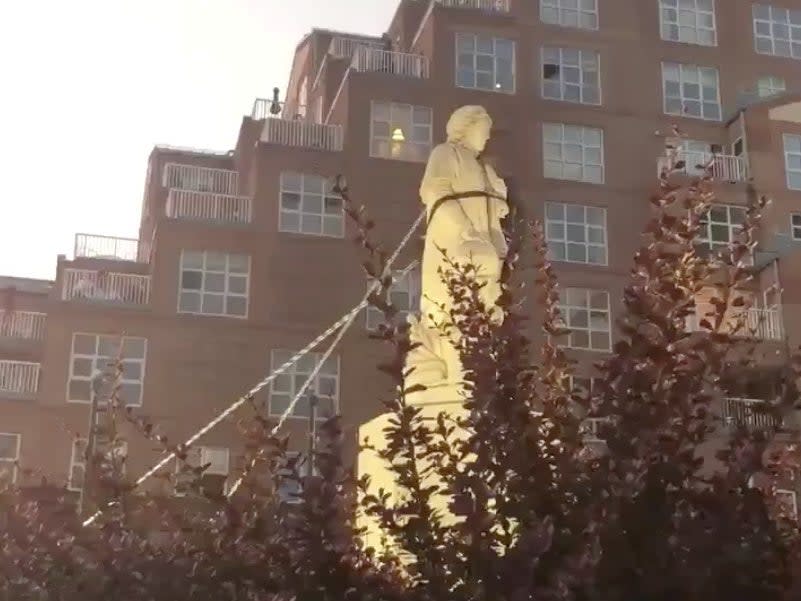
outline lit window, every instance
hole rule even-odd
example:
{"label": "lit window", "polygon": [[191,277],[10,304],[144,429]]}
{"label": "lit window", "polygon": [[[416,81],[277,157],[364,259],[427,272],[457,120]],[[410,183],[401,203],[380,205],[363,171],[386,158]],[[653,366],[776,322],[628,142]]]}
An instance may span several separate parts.
{"label": "lit window", "polygon": [[540,0],[540,17],[543,22],[568,27],[576,27],[586,29],[597,29],[599,21],[597,0]]}
{"label": "lit window", "polygon": [[544,164],[544,176],[548,178],[579,181],[591,183],[604,183],[603,133],[601,129],[580,126],[546,123],[543,126]]}
{"label": "lit window", "polygon": [[760,4],[753,4],[754,42],[756,53],[801,59],[801,9],[792,9]]}
{"label": "lit window", "polygon": [[418,162],[426,161],[430,152],[432,140],[432,110],[428,107],[397,103],[372,101],[371,106],[371,133],[370,156],[377,158],[397,159]]}
{"label": "lit window", "polygon": [[606,216],[606,210],[602,208],[580,205],[551,202],[547,202],[545,207],[546,217],[546,237],[550,260],[600,265],[607,265]]}
{"label": "lit window", "polygon": [[[294,417],[309,417],[311,396],[317,399],[317,417],[322,420],[327,419],[337,412],[339,393],[339,357],[330,356],[323,364],[314,379],[307,388],[304,396],[299,399],[290,415]],[[321,353],[307,353],[283,373],[275,378],[271,384],[269,404],[270,415],[279,416],[285,412],[293,399],[322,358]],[[285,350],[273,350],[271,354],[271,370],[273,371],[288,361],[295,353]]]}
{"label": "lit window", "polygon": [[744,207],[716,204],[711,207],[705,216],[701,217],[700,222],[699,243],[713,250],[719,250],[724,249],[737,240],[738,233],[746,219],[746,211]]}
{"label": "lit window", "polygon": [[761,98],[765,98],[780,94],[786,91],[786,83],[783,78],[772,76],[766,76],[760,78],[757,83],[757,90],[758,94]]}
{"label": "lit window", "polygon": [[73,333],[67,397],[68,402],[90,403],[94,394],[98,395],[99,402],[106,402],[114,391],[114,368],[111,364],[121,361],[122,373],[120,379],[120,387],[117,393],[121,402],[128,406],[137,406],[142,404],[142,391],[144,378],[147,340],[143,338],[81,333]]}
{"label": "lit window", "polygon": [[710,46],[716,46],[716,29],[714,0],[660,0],[661,34],[663,39],[673,41]]}
{"label": "lit window", "polygon": [[801,213],[792,213],[791,216],[791,235],[794,240],[801,240]]}
{"label": "lit window", "polygon": [[457,33],[456,38],[457,61],[456,78],[457,87],[511,93],[515,92],[515,42],[511,40],[467,33]]}
{"label": "lit window", "polygon": [[88,441],[84,438],[75,438],[72,443],[68,482],[67,485],[68,490],[79,492],[83,490],[86,470],[86,454]]}
{"label": "lit window", "polygon": [[571,331],[567,336],[567,348],[603,351],[608,351],[611,347],[611,324],[608,292],[604,291],[580,288],[565,288],[560,297],[559,307],[565,326]]}
{"label": "lit window", "polygon": [[[420,292],[420,273],[418,269],[413,269],[401,276],[400,272],[396,272],[388,294],[389,301],[399,311],[395,316],[395,320],[398,325],[406,320],[407,316],[419,310]],[[367,330],[377,330],[379,325],[384,322],[384,315],[380,310],[372,306],[368,306],[366,314]]]}
{"label": "lit window", "polygon": [[0,433],[0,488],[4,484],[12,484],[16,482],[18,471],[18,463],[20,458],[21,440],[21,435],[14,433]]}
{"label": "lit window", "polygon": [[599,64],[599,54],[594,51],[565,48],[544,47],[542,51],[542,93],[544,98],[587,104],[597,105],[601,103]]}
{"label": "lit window", "polygon": [[664,104],[664,110],[666,114],[683,116],[711,120],[721,120],[721,112],[718,69],[710,67],[664,62],[662,64]]}
{"label": "lit window", "polygon": [[230,254],[207,251],[189,251],[183,250],[181,256],[181,279],[179,289],[179,300],[178,313],[185,313],[239,317],[246,317],[248,310],[248,298],[250,259],[248,255]]}
{"label": "lit window", "polygon": [[794,190],[801,190],[801,135],[784,134],[783,138],[785,159],[786,177],[788,188]]}
{"label": "lit window", "polygon": [[280,179],[280,200],[279,231],[323,236],[344,237],[344,216],[342,199],[332,191],[332,182],[321,176],[291,172],[282,172]]}

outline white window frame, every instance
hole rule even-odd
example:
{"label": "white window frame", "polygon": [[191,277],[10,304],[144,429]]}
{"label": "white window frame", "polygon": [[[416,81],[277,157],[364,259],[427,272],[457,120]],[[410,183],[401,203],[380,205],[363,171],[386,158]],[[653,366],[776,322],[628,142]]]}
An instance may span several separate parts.
{"label": "white window frame", "polygon": [[[611,341],[612,321],[609,292],[605,290],[573,287],[565,287],[560,297],[558,306],[564,326],[571,331],[566,336],[565,348],[597,352],[611,352]],[[607,329],[593,328],[592,313],[601,313],[606,315]],[[571,311],[586,311],[587,326],[579,326],[574,323]],[[602,348],[593,346],[593,333],[606,334],[606,346]],[[579,346],[574,343],[573,336],[575,332],[584,332],[587,336],[587,346]],[[592,295],[602,295],[605,299],[605,308],[592,307]],[[571,303],[570,295],[577,296],[584,296],[583,305]]]}
{"label": "white window frame", "polygon": [[[795,241],[801,241],[801,213],[790,213],[790,226],[791,238]],[[796,219],[794,218],[798,218],[795,224]]]}
{"label": "white window frame", "polygon": [[[540,53],[541,59],[541,93],[543,98],[548,99],[596,106],[600,106],[602,102],[601,63],[600,53],[594,50],[551,46],[543,46]],[[545,72],[546,64],[553,65],[557,68],[558,77],[554,79],[547,79]],[[569,69],[575,71],[578,82],[566,82],[566,75]],[[595,100],[585,98],[585,92],[587,88],[595,88],[596,94]],[[578,98],[566,98],[567,93],[572,90],[578,90]],[[558,93],[550,93],[549,87],[558,88]],[[588,79],[594,76],[595,82],[586,83]],[[588,63],[594,63],[592,68],[584,68]],[[556,84],[551,87],[547,84]],[[548,57],[549,53],[554,56]]]}
{"label": "white window frame", "polygon": [[[389,299],[393,300],[393,295],[402,294],[407,298],[407,308],[401,308],[397,302],[392,303],[399,310],[394,319],[399,321],[404,320],[409,316],[418,312],[421,298],[421,275],[418,268],[414,268],[403,274],[402,270],[393,271],[393,281],[388,292]],[[367,331],[377,331],[380,324],[384,323],[384,314],[375,307],[368,305],[365,315]],[[368,282],[368,289],[373,283]]]}
{"label": "white window frame", "polygon": [[[455,86],[462,89],[468,89],[506,94],[516,94],[516,70],[516,41],[513,39],[469,32],[457,32],[455,36]],[[511,43],[511,90],[503,89],[498,79],[498,64],[499,60],[497,48],[499,41]],[[468,38],[472,38],[473,49],[471,54],[473,58],[472,71],[473,85],[468,85],[461,84],[459,76],[460,70],[459,62],[460,52],[460,41]],[[478,69],[478,56],[492,57],[492,70]],[[478,52],[478,39],[491,40],[492,46],[492,53]],[[478,74],[489,74],[492,79],[492,87],[479,87],[478,82]]]}
{"label": "white window frame", "polygon": [[[283,233],[287,233],[336,238],[343,238],[345,234],[344,207],[342,198],[333,192],[331,179],[319,175],[289,171],[282,171],[280,175],[279,187],[278,216],[278,230]],[[284,206],[284,199],[287,194],[298,195],[298,209],[292,209]],[[320,212],[304,210],[304,206],[314,200],[319,202]],[[303,227],[307,221],[319,220],[319,227]],[[339,205],[337,209],[329,211],[328,206],[328,201],[333,201]],[[293,228],[287,225],[290,216],[297,221],[297,227]],[[299,188],[294,188],[289,185],[291,180],[297,180]],[[327,230],[327,224],[334,226]]]}
{"label": "white window frame", "polygon": [[[722,121],[722,107],[721,103],[719,70],[715,67],[709,67],[701,65],[662,61],[662,72],[663,110],[665,114],[709,121]],[[704,99],[704,85],[701,80],[714,74],[714,87],[715,95],[714,102],[709,99]],[[693,115],[686,110],[689,103],[698,103],[699,115]],[[698,86],[698,98],[686,95],[687,86]],[[707,114],[705,105],[715,105],[717,116]],[[668,93],[668,83],[678,84],[678,93]],[[681,102],[681,110],[668,109],[670,102]],[[678,79],[668,79],[668,73],[671,69],[676,71]]]}
{"label": "white window frame", "polygon": [[[67,482],[67,489],[74,492],[82,492],[86,474],[86,457],[85,455],[88,443],[86,438],[77,437],[72,439],[71,448],[71,452]],[[84,472],[81,480],[82,486],[75,486],[73,479],[73,470],[80,469]],[[79,455],[76,458],[76,449]],[[81,444],[84,447],[81,449]]]}
{"label": "white window frame", "polygon": [[[605,184],[604,137],[604,131],[600,128],[560,123],[543,123],[543,172],[545,178],[599,184]],[[566,176],[565,171],[566,166],[580,171],[579,177]],[[599,158],[597,163],[588,161],[588,156],[592,151],[596,151]],[[587,137],[591,133],[598,138],[598,144],[587,143]],[[589,169],[597,170],[600,176],[599,180],[588,176]],[[549,151],[555,151],[558,145],[558,159],[549,157]],[[570,151],[577,152],[581,155],[578,160],[568,156]],[[558,168],[559,174],[555,174]]]}
{"label": "white window frame", "polygon": [[770,75],[760,77],[757,81],[757,93],[760,98],[769,98],[786,92],[786,80],[781,77]]}
{"label": "white window frame", "polygon": [[753,3],[752,10],[754,48],[756,53],[765,55],[796,59],[801,59],[801,9],[792,9],[760,3]]}
{"label": "white window frame", "polygon": [[598,0],[578,0],[575,8],[566,6],[566,0],[540,0],[540,18],[542,22],[565,27],[573,27],[581,29],[594,30],[599,30],[599,21]]}
{"label": "white window frame", "polygon": [[[801,164],[801,135],[795,134],[789,134],[785,133],[783,136],[783,144],[784,162],[786,178],[786,185],[789,190],[801,190],[801,167],[791,167],[790,162],[791,157],[797,159]],[[793,150],[788,149],[788,144],[791,140],[795,140],[797,149]],[[792,185],[791,178],[794,174],[799,180],[798,185]]]}
{"label": "white window frame", "polygon": [[[187,465],[194,468],[210,463],[209,467],[201,474],[201,479],[206,476],[226,476],[226,481],[223,492],[226,492],[227,486],[227,479],[230,475],[230,449],[227,447],[199,445],[189,449],[186,460],[183,462]],[[209,455],[214,452],[218,452],[223,451],[225,455],[225,472],[214,469],[213,465],[213,461],[209,461]],[[173,489],[173,496],[180,497],[186,496],[186,491],[181,489],[182,482],[175,481]],[[176,458],[174,462],[174,474],[177,479],[181,473],[181,468],[182,462]]]}
{"label": "white window frame", "polygon": [[[218,251],[182,249],[179,261],[177,305],[177,314],[198,315],[239,319],[247,319],[249,311],[249,297],[252,263],[251,255]],[[203,311],[203,300],[205,296],[212,296],[223,297],[223,313],[214,313]],[[181,308],[181,300],[184,293],[200,295],[199,310],[194,311]],[[185,271],[194,272],[199,272],[201,276],[200,288],[184,288],[183,277]],[[226,309],[230,298],[244,298],[245,306],[244,314],[229,314]],[[206,290],[206,280],[209,275],[222,275],[224,283],[222,291],[216,291]],[[247,258],[247,269],[243,272],[231,271],[231,256]],[[211,269],[207,267],[209,255],[219,255],[225,257],[225,267],[221,269]],[[230,281],[232,277],[245,277],[245,288],[244,293],[230,291]],[[187,255],[201,255],[201,267],[199,268],[185,265]]]}
{"label": "white window frame", "polygon": [[797,495],[796,491],[787,489],[779,489],[777,488],[775,492],[776,499],[780,504],[779,497],[782,496],[789,496],[791,500],[791,505],[794,519],[798,519],[798,508]]}
{"label": "white window frame", "polygon": [[[596,266],[608,266],[608,248],[607,215],[606,208],[580,204],[548,201],[545,204],[545,219],[546,241],[548,245],[548,256],[551,261],[581,264]],[[570,259],[569,248],[572,246],[582,246],[587,260],[583,261]],[[581,228],[584,239],[584,242],[569,241],[568,231],[572,228]],[[590,261],[590,248],[597,248],[602,249],[603,260],[599,262]],[[568,213],[570,207],[581,210],[584,219],[580,222],[572,220]],[[589,222],[588,215],[593,211],[600,212],[602,224],[600,225]],[[555,245],[562,245],[564,249],[564,258],[555,258],[553,250]],[[590,241],[591,232],[600,230],[603,242],[599,243]],[[552,215],[556,209],[561,211],[562,219],[558,218]],[[552,234],[552,230],[562,229],[561,237]]]}
{"label": "white window frame", "polygon": [[[133,336],[122,336],[110,334],[86,332],[73,332],[71,340],[70,357],[66,391],[67,403],[86,404],[91,403],[91,399],[71,399],[70,385],[72,381],[81,382],[88,382],[91,398],[94,377],[106,370],[106,364],[114,362],[118,359],[117,355],[100,355],[101,339],[112,339],[121,343],[122,347],[121,359],[123,364],[123,371],[120,377],[121,393],[126,384],[139,386],[140,396],[134,403],[130,399],[120,398],[129,407],[141,407],[143,401],[146,372],[148,338]],[[78,336],[94,337],[94,354],[76,353],[76,341]],[[129,357],[125,355],[126,345],[133,341],[141,342],[143,350],[142,357]],[[91,361],[91,370],[90,375],[76,374],[75,369],[76,360]],[[136,379],[127,377],[124,368],[125,363],[139,363],[140,377]],[[106,401],[99,399],[102,404]]]}
{"label": "white window frame", "polygon": [[[370,110],[370,158],[397,160],[413,162],[426,162],[431,149],[433,137],[433,111],[431,107],[397,102],[372,100]],[[426,129],[425,141],[415,140],[415,133]],[[381,135],[377,134],[378,124],[386,124],[387,135]],[[378,118],[379,108],[386,113],[387,119]],[[401,123],[406,120],[399,115],[404,113],[408,114],[408,123]],[[378,150],[382,144],[386,144],[386,153]],[[400,137],[395,135],[399,129]],[[423,115],[427,116],[423,119],[419,119]]]}
{"label": "white window frame", "polygon": [[15,451],[15,456],[12,458],[8,458],[0,457],[0,465],[7,464],[11,464],[10,474],[11,472],[11,480],[10,484],[15,484],[17,480],[19,469],[18,464],[20,460],[22,435],[18,433],[6,432],[0,432],[0,436],[5,437],[12,437],[16,439]]}
{"label": "white window frame", "polygon": [[[281,502],[293,505],[301,504],[303,500],[297,496],[293,497],[289,495],[296,494],[301,494],[303,490],[299,482],[296,490],[287,490],[279,487],[276,493]],[[309,474],[309,464],[308,457],[305,457],[300,460],[302,462],[298,474],[301,477],[307,477]],[[300,452],[287,452],[285,456],[288,462],[301,456]],[[279,466],[279,474],[283,476],[291,475],[289,469],[285,466]],[[320,475],[316,465],[313,472],[314,475]],[[285,483],[290,481],[284,479]]]}
{"label": "white window frame", "polygon": [[[688,0],[694,4],[692,8],[681,7],[682,0],[659,0],[660,32],[662,40],[713,47],[717,45],[715,0]],[[700,41],[700,32],[711,32],[711,42]],[[710,7],[709,9],[699,5],[707,1]],[[671,37],[671,28],[675,28],[676,37]],[[692,25],[686,22],[685,16],[694,21]],[[711,26],[701,22],[705,20],[711,20]],[[671,10],[675,12],[675,18],[670,18]]]}
{"label": "white window frame", "polygon": [[[286,409],[278,411],[273,411],[273,395],[280,395],[287,398],[288,404],[292,401],[302,383],[310,375],[312,370],[320,361],[323,353],[310,352],[291,366],[282,374],[278,376],[271,382],[268,403],[269,416],[281,416]],[[306,390],[304,396],[314,394],[320,399],[330,399],[333,413],[339,414],[339,398],[341,383],[341,361],[339,355],[333,355],[328,358],[328,362],[332,362],[336,365],[335,373],[326,373],[322,367]],[[287,349],[273,349],[270,354],[271,372],[276,370],[286,360],[295,353]],[[309,419],[309,415],[305,413],[298,413],[298,407],[301,403],[305,403],[307,399],[301,398],[292,412],[287,415],[288,419]],[[334,383],[333,395],[321,394],[320,386],[322,378],[330,380]],[[318,421],[326,421],[330,416],[319,410],[322,404],[318,404]],[[306,365],[310,360],[314,365]]]}
{"label": "white window frame", "polygon": [[[701,224],[701,230],[696,242],[714,251],[727,249],[731,244],[737,240],[737,236],[742,227],[743,222],[736,222],[731,219],[734,212],[741,212],[745,215],[746,207],[742,206],[717,203],[713,203],[710,208],[707,214],[701,218],[706,222]],[[723,242],[712,240],[712,231],[714,226],[721,227],[726,227],[728,232],[728,242]],[[726,209],[726,221],[711,220],[712,209]]]}

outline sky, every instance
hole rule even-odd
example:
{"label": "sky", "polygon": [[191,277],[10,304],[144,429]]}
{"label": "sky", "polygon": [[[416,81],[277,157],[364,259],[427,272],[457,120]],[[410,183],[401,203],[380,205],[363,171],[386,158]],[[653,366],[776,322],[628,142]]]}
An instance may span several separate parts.
{"label": "sky", "polygon": [[137,237],[147,158],[155,143],[225,150],[234,146],[242,116],[250,111],[254,98],[270,96],[275,85],[285,90],[295,44],[314,26],[377,35],[387,29],[398,0],[19,0],[0,3],[0,172],[4,183],[0,191],[0,275],[54,279],[57,254],[72,256],[75,233]]}

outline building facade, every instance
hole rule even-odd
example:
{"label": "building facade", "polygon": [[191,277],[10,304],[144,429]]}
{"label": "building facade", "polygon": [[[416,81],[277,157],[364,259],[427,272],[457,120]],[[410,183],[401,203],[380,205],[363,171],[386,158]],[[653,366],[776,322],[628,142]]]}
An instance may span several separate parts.
{"label": "building facade", "polygon": [[[6,300],[0,350],[0,468],[24,482],[14,463],[80,490],[94,374],[113,356],[123,357],[122,398],[152,419],[171,441],[184,440],[359,302],[367,284],[353,233],[331,179],[344,174],[352,197],[376,220],[375,237],[392,250],[422,210],[417,191],[429,150],[443,139],[448,115],[463,104],[483,104],[495,121],[487,156],[509,183],[512,201],[523,216],[542,219],[561,288],[563,312],[572,333],[563,342],[577,362],[576,385],[589,385],[593,363],[610,351],[632,256],[651,211],[648,200],[666,163],[666,137],[676,123],[687,136],[680,141],[689,176],[702,164],[711,165],[718,196],[699,244],[713,250],[732,241],[751,194],[771,197],[754,257],[753,305],[747,318],[762,353],[761,367],[735,381],[721,407],[729,420],[759,420],[746,407],[770,396],[775,375],[801,339],[801,197],[801,95],[791,87],[801,76],[801,1],[728,2],[716,0],[401,0],[384,37],[314,29],[298,44],[283,100],[259,99],[243,119],[234,150],[223,152],[157,146],[150,155],[138,241],[77,235],[73,259],[59,256],[55,282],[3,280]],[[379,414],[390,385],[375,371],[382,349],[366,335],[378,317],[371,310],[361,314],[311,386],[321,417],[339,410],[354,451],[358,425]],[[222,479],[234,477],[242,444],[237,422],[253,410],[247,406],[199,440],[201,457]],[[324,344],[267,387],[256,399],[273,415],[281,415],[319,360]],[[159,458],[161,450],[131,433],[128,442],[128,473],[137,477]],[[296,449],[304,449],[309,426],[309,398],[303,398],[283,426]],[[419,287],[413,272],[397,285],[393,298],[403,310],[415,306]],[[395,264],[402,269],[421,256],[420,231]]]}

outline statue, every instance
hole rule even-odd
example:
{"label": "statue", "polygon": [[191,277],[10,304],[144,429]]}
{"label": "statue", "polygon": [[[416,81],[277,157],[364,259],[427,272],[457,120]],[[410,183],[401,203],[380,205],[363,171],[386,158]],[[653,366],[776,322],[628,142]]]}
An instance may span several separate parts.
{"label": "statue", "polygon": [[415,368],[407,379],[406,387],[419,384],[427,387],[419,402],[461,402],[462,369],[454,332],[446,334],[439,325],[447,322],[452,303],[442,272],[448,269],[448,260],[462,264],[471,263],[479,268],[478,276],[486,283],[482,290],[483,300],[488,307],[493,307],[501,292],[499,282],[507,245],[500,220],[508,214],[507,192],[505,182],[498,177],[493,168],[483,162],[480,156],[490,136],[492,121],[484,107],[469,105],[456,109],[446,125],[447,141],[434,148],[429,158],[420,189],[420,196],[427,210],[427,228],[421,268],[421,287],[420,316],[410,318],[410,337],[412,342],[419,345],[407,355],[407,368]]}

